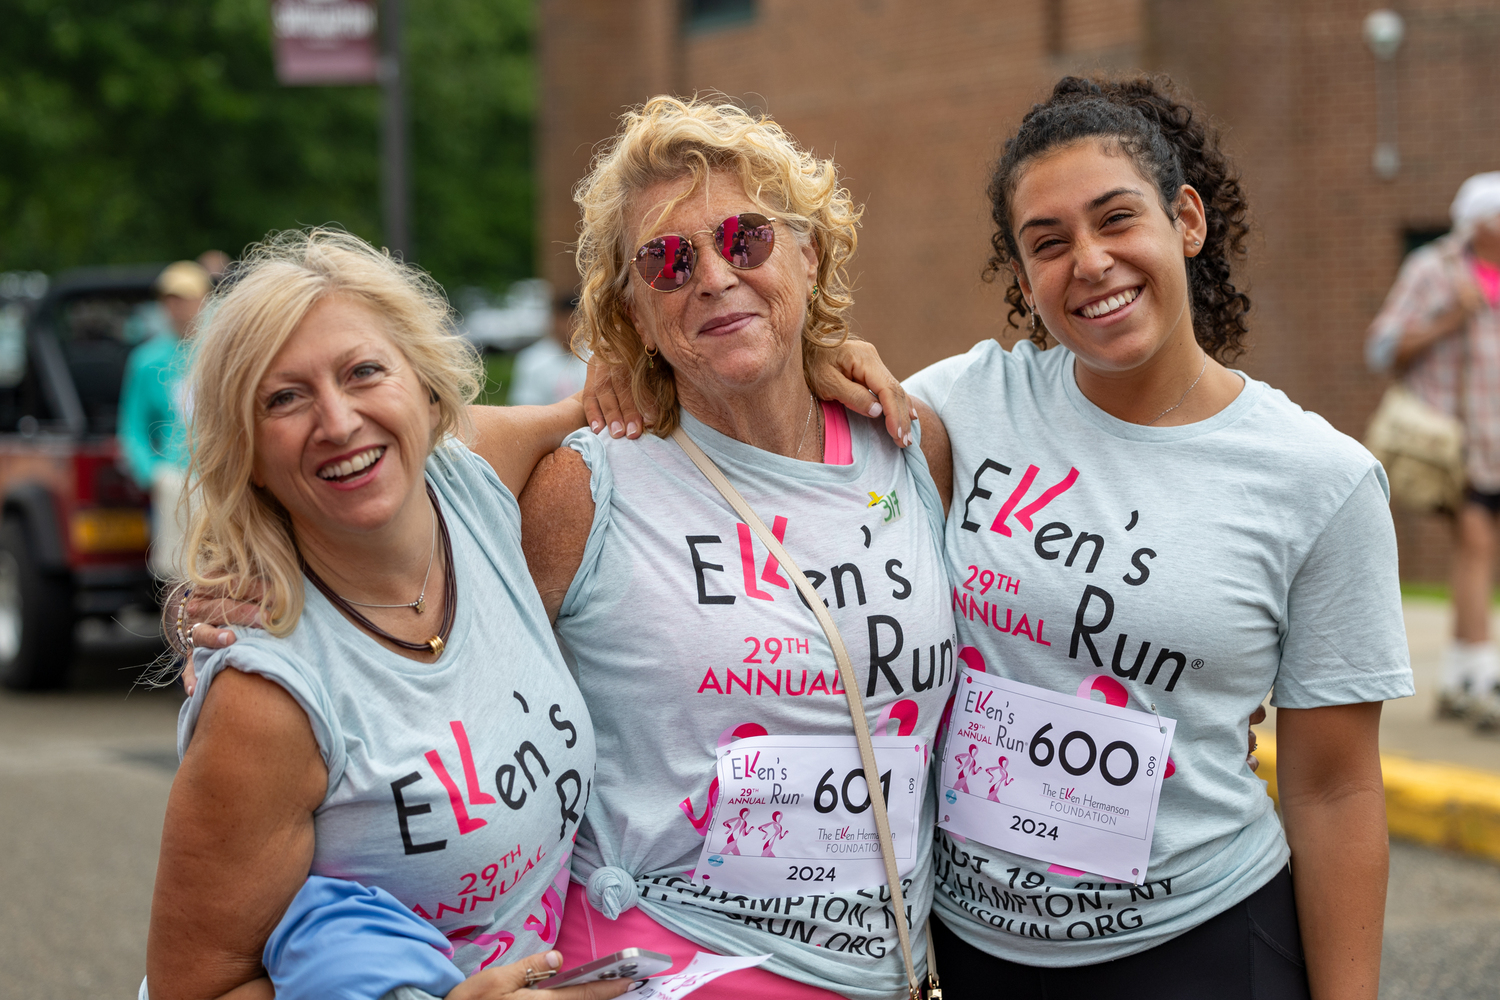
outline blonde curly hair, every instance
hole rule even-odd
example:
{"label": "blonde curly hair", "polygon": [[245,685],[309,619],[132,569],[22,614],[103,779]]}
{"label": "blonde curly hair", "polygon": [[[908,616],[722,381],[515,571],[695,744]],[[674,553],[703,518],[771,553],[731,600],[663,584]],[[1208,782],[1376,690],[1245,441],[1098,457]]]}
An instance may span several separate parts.
{"label": "blonde curly hair", "polygon": [[186,575],[195,590],[254,601],[260,608],[261,621],[272,634],[283,637],[293,631],[303,609],[303,581],[292,527],[286,511],[271,493],[252,484],[259,385],[271,362],[314,305],[332,295],[363,305],[384,321],[385,330],[440,407],[433,445],[451,433],[466,437],[472,431],[466,408],[481,388],[482,367],[473,349],[451,329],[449,304],[432,278],[343,230],[314,229],[276,233],[249,250],[205,308],[207,323],[195,339],[193,359],[187,377],[195,407],[191,418]]}
{"label": "blonde curly hair", "polygon": [[863,210],[840,184],[834,161],[816,159],[768,116],[751,114],[718,94],[686,100],[658,95],[622,117],[620,130],[596,156],[591,171],[575,188],[574,197],[582,212],[575,257],[582,284],[573,341],[576,351],[585,347],[605,363],[628,372],[635,398],[653,408],[652,430],[665,437],[678,425],[679,413],[674,373],[667,363],[648,364],[644,344],[626,309],[631,295],[629,271],[636,247],[628,245],[630,200],[652,184],[690,176],[696,191],[715,170],[736,176],[752,199],[792,230],[799,244],[816,248],[818,294],[810,303],[802,335],[803,365],[810,381],[819,351],[838,347],[850,335],[846,313],[853,301],[847,265],[857,246],[857,228]]}

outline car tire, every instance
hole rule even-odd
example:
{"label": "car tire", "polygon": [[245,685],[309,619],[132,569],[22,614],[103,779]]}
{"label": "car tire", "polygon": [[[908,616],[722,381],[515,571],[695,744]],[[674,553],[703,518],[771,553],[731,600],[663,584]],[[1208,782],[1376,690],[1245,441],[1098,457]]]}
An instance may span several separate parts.
{"label": "car tire", "polygon": [[73,652],[73,588],[68,576],[41,571],[27,541],[27,526],[20,518],[7,517],[0,524],[0,685],[13,690],[41,690],[65,687]]}

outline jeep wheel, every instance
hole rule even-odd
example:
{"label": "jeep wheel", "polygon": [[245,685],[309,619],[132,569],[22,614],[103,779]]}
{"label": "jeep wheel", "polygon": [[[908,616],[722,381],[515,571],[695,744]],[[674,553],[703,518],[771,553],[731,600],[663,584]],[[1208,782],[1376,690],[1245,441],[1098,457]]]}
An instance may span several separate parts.
{"label": "jeep wheel", "polygon": [[32,556],[23,522],[13,517],[0,522],[0,684],[14,690],[40,690],[65,686],[73,649],[73,595],[71,583],[65,576],[40,572]]}

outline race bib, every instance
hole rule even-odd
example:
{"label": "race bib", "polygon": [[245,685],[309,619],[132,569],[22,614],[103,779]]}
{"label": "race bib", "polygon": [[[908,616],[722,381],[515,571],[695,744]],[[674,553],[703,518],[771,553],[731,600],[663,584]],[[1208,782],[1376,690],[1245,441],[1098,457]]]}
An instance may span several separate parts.
{"label": "race bib", "polygon": [[[1144,883],[1162,782],[1168,767],[1175,720],[1124,708],[1125,689],[1111,678],[1099,677],[1074,697],[965,668],[960,675],[942,767],[938,825],[951,832],[1017,854],[1131,884]],[[1109,703],[1095,702],[1088,697],[1094,688],[1102,689]]]}
{"label": "race bib", "polygon": [[[791,895],[805,887],[812,890],[847,891],[885,884],[886,878],[874,816],[856,742],[852,737],[792,736],[756,736],[735,741],[719,750],[717,769],[719,795],[694,880],[718,889],[764,898]],[[905,875],[915,866],[918,822],[928,754],[927,740],[913,737],[873,737],[899,873]]]}

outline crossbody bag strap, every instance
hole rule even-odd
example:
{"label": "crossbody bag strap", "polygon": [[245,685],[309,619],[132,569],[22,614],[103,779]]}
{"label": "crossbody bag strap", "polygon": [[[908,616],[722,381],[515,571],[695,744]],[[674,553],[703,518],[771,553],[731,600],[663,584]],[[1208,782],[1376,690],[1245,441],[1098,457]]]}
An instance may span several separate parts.
{"label": "crossbody bag strap", "polygon": [[836,625],[821,598],[781,544],[715,464],[679,426],[670,436],[769,550],[793,582],[817,618],[832,648],[845,691],[874,816],[886,874],[891,893],[899,941],[912,1000],[920,1000],[922,993],[913,960],[909,930],[884,797],[882,793],[878,767],[862,700],[850,658]]}

